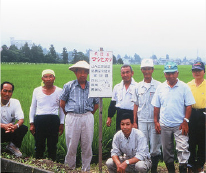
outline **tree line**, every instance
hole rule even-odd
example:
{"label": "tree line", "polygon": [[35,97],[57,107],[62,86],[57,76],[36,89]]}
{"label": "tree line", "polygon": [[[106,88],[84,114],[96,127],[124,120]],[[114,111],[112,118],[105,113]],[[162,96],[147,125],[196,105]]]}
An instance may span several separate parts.
{"label": "tree line", "polygon": [[[89,64],[89,51],[91,51],[91,49],[87,50],[85,55],[83,52],[79,52],[75,49],[72,51],[68,52],[65,46],[64,49],[63,47],[62,53],[57,53],[54,46],[51,44],[49,49],[50,50],[45,53],[40,45],[37,45],[33,44],[31,48],[28,45],[28,43],[24,43],[26,44],[19,49],[16,47],[18,46],[12,45],[9,48],[7,45],[3,45],[1,51],[1,62],[19,62],[38,63],[60,63],[65,64],[69,63],[73,64],[79,61],[80,60],[84,60],[88,62]],[[113,54],[113,64],[123,64],[123,61],[121,57],[117,59]]]}

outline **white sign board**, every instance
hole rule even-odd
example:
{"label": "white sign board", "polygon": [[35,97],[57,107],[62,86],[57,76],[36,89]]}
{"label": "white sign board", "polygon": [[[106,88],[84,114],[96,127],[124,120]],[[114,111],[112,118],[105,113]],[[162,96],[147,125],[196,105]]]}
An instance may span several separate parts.
{"label": "white sign board", "polygon": [[100,51],[90,51],[90,68],[89,72],[90,82],[89,93],[89,97],[112,97],[112,80],[113,72],[112,68],[113,62],[113,56],[112,52]]}

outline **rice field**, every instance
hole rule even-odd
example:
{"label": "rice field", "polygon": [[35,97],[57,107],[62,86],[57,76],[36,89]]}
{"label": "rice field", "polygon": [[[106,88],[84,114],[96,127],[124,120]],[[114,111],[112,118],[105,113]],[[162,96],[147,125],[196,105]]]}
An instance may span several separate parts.
{"label": "rice field", "polygon": [[[29,110],[32,98],[33,89],[41,85],[41,72],[45,69],[51,69],[55,71],[56,78],[54,84],[59,87],[62,88],[65,83],[72,80],[76,79],[74,73],[68,70],[69,64],[14,64],[10,63],[6,64],[2,63],[1,66],[1,82],[8,81],[14,83],[15,89],[12,97],[20,100],[21,105],[24,113],[25,119],[24,124],[29,127]],[[110,155],[111,145],[112,139],[115,132],[115,118],[112,119],[112,126],[107,128],[106,124],[107,116],[107,111],[111,98],[103,98],[103,111],[102,115],[103,119],[103,138],[102,143],[103,159],[107,159]],[[34,156],[34,149],[35,143],[34,138],[29,131],[24,138],[22,145],[21,150],[25,156]],[[99,111],[97,111],[94,116],[95,118],[95,124],[93,146],[93,158],[92,162],[94,163],[98,162],[98,141]],[[179,69],[179,79],[187,83],[193,79],[191,71],[191,65],[183,65],[178,67]],[[59,137],[57,156],[57,160],[63,163],[66,153],[65,134]],[[153,75],[153,78],[162,82],[166,80],[163,73],[163,65],[156,65]],[[121,65],[113,65],[113,86],[121,81],[120,69]],[[140,70],[140,65],[132,65],[134,72],[134,78],[137,83],[143,80],[143,76]],[[81,153],[80,148],[78,148],[77,163],[81,162],[80,161]]]}

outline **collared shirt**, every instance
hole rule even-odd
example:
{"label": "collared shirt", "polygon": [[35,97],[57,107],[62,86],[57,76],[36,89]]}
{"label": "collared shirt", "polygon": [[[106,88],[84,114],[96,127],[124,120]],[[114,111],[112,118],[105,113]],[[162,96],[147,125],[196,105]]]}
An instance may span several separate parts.
{"label": "collared shirt", "polygon": [[29,119],[30,117],[30,123],[33,123],[35,115],[59,115],[60,120],[60,124],[64,124],[64,118],[65,116],[63,111],[61,107],[60,106],[60,101],[59,99],[62,89],[56,86],[55,90],[52,94],[48,95],[44,94],[42,90],[42,86],[35,88],[33,92],[32,101],[30,108]]}
{"label": "collared shirt", "polygon": [[131,158],[135,157],[138,159],[143,161],[150,158],[149,149],[148,150],[147,140],[143,133],[139,130],[134,128],[133,127],[130,135],[127,139],[124,135],[122,131],[123,130],[118,131],[114,136],[112,144],[111,157],[115,155],[120,156],[124,156],[122,155],[126,154],[127,159],[131,159]]}
{"label": "collared shirt", "polygon": [[195,102],[194,98],[190,89],[187,84],[186,84],[178,79],[177,83],[171,88],[167,83],[167,81],[159,85],[156,91],[152,100],[152,105],[160,108],[160,123],[161,123],[169,127],[173,127],[178,126],[182,123],[185,116],[185,107],[194,104]]}
{"label": "collared shirt", "polygon": [[204,81],[198,86],[196,86],[195,81],[194,79],[188,83],[188,85],[190,88],[195,99],[196,103],[192,105],[193,108],[198,109],[202,109],[206,108],[206,82],[205,78]]}
{"label": "collared shirt", "polygon": [[146,85],[149,83],[145,83],[144,80],[138,83],[138,86],[135,91],[134,100],[134,102],[137,106],[138,104],[138,113],[137,111],[138,121],[141,122],[154,122],[154,107],[151,103],[152,99],[157,88],[157,86],[162,82],[157,81],[152,78],[149,89]]}
{"label": "collared shirt", "polygon": [[133,102],[135,89],[137,87],[137,83],[135,82],[133,78],[132,79],[131,83],[130,85],[127,90],[126,90],[123,80],[118,84],[114,86],[112,97],[112,101],[116,101],[116,107],[123,109],[126,109],[133,110],[134,104]]}
{"label": "collared shirt", "polygon": [[24,114],[22,110],[21,105],[19,101],[19,100],[11,98],[7,104],[5,105],[1,104],[1,123],[6,124],[12,123],[14,124],[16,120],[24,119]]}
{"label": "collared shirt", "polygon": [[84,88],[83,90],[77,80],[72,80],[74,81],[70,81],[64,85],[62,92],[60,96],[60,99],[65,101],[66,102],[65,107],[65,111],[68,112],[73,112],[77,114],[81,114],[91,111],[89,112],[93,111],[94,107],[94,104],[98,104],[99,102],[99,98],[93,98],[89,97],[89,82],[86,82],[85,90]]}

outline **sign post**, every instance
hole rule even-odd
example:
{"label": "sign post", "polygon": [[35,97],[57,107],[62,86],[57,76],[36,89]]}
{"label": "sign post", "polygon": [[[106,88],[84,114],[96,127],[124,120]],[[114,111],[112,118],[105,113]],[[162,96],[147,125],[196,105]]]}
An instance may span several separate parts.
{"label": "sign post", "polygon": [[89,97],[99,97],[99,172],[102,172],[102,111],[103,103],[102,98],[105,97],[112,97],[112,74],[113,56],[112,52],[107,52],[100,48],[100,51],[90,51],[90,68],[89,72],[90,78]]}

